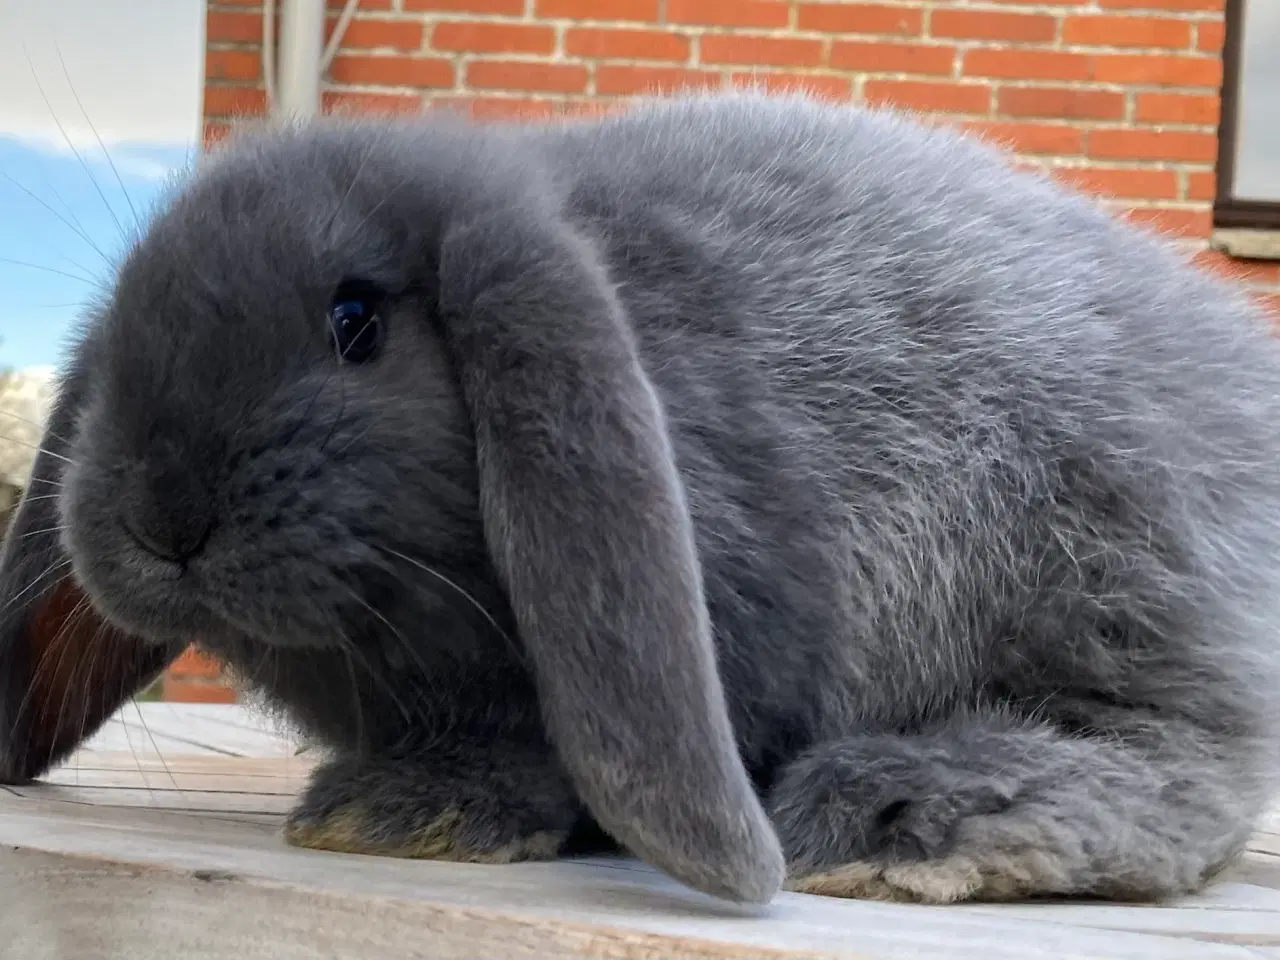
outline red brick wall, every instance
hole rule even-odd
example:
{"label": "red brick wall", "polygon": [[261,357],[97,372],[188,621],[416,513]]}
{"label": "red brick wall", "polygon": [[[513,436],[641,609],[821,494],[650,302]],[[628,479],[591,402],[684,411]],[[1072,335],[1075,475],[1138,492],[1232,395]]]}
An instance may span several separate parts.
{"label": "red brick wall", "polygon": [[[1230,261],[1208,251],[1222,66],[1223,0],[882,0],[842,3],[807,0],[363,0],[331,72],[324,99],[329,107],[412,112],[437,105],[466,106],[481,115],[539,117],[621,104],[628,95],[692,85],[710,87],[756,81],[775,88],[804,87],[832,100],[898,104],[1006,143],[1028,163],[1048,168],[1066,182],[1104,198],[1139,221],[1179,237],[1207,263],[1246,275],[1280,312],[1280,263]],[[206,109],[208,139],[218,138],[235,115],[263,110],[259,52],[261,13],[259,0],[209,0]],[[334,22],[342,0],[329,0]]]}
{"label": "red brick wall", "polygon": [[234,692],[225,679],[223,668],[219,662],[189,648],[171,667],[162,678],[160,693],[162,699],[172,702],[233,702],[236,698]]}
{"label": "red brick wall", "polygon": [[[1138,220],[1203,247],[1210,231],[1223,30],[1222,0],[885,0],[846,3],[817,0],[363,0],[331,72],[324,99],[329,107],[411,112],[435,105],[464,105],[483,115],[543,116],[620,103],[629,95],[690,85],[711,87],[755,81],[774,87],[803,87],[828,98],[896,104],[954,122],[1010,145],[1028,162],[1052,168],[1063,180],[1108,199]],[[261,17],[259,0],[209,0],[206,109],[210,137],[219,136],[232,116],[263,110],[259,52]],[[1280,310],[1280,267],[1258,262],[1240,267]],[[333,23],[342,0],[330,0]]]}

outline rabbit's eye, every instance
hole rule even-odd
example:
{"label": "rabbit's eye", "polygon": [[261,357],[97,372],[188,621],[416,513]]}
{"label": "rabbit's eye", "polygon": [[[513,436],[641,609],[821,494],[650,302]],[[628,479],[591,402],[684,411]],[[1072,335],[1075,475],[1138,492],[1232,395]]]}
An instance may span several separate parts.
{"label": "rabbit's eye", "polygon": [[383,326],[379,310],[379,301],[370,291],[354,289],[340,289],[330,308],[329,323],[332,343],[341,361],[352,363],[364,363],[375,355],[381,343]]}

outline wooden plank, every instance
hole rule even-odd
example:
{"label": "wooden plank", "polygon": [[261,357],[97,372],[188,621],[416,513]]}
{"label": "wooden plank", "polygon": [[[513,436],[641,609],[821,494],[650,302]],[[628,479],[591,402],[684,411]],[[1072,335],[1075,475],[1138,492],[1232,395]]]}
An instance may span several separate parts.
{"label": "wooden plank", "polygon": [[254,717],[243,710],[222,708],[221,715],[206,708],[218,705],[153,703],[130,703],[105,724],[83,748],[87,751],[131,751],[140,753],[213,754],[261,757],[290,755],[296,752],[295,740],[271,729],[268,721]]}
{"label": "wooden plank", "polygon": [[[139,724],[117,717],[118,730],[98,738],[40,784],[0,790],[0,960],[170,960],[236,960],[268,954],[285,959],[514,957],[810,957],[825,960],[1112,958],[1119,960],[1181,960],[1280,956],[1280,817],[1268,818],[1243,863],[1203,894],[1169,905],[1055,904],[923,906],[858,902],[785,893],[764,909],[739,909],[694,893],[634,860],[603,858],[502,866],[465,865],[331,854],[288,848],[278,835],[283,814],[314,763],[315,755],[296,756],[291,738],[235,708],[141,703]],[[136,737],[143,725],[156,736],[145,749]]]}
{"label": "wooden plank", "polygon": [[[282,848],[270,827],[199,820],[191,815],[91,807],[73,812],[44,800],[26,799],[21,812],[0,800],[0,899],[27,920],[19,939],[23,957],[243,958],[269,936],[272,957],[658,957],[801,957],[873,960],[903,957],[994,958],[1132,958],[1136,960],[1213,960],[1258,955],[1247,947],[1069,924],[1067,906],[1051,924],[1000,912],[844,901],[787,894],[760,910],[736,909],[702,897],[633,862],[568,861],[495,867],[341,856]],[[118,952],[95,954],[79,941],[87,913],[113,932]],[[75,910],[49,910],[50,899],[75,903]],[[40,953],[40,944],[64,944],[63,953]]]}

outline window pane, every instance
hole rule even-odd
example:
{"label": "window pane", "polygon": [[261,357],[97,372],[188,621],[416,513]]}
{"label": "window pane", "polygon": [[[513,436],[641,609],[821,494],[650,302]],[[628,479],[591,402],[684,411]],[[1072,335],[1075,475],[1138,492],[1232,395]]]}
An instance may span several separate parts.
{"label": "window pane", "polygon": [[1280,202],[1280,0],[1245,0],[1237,115],[1236,148],[1233,192],[1236,199]]}

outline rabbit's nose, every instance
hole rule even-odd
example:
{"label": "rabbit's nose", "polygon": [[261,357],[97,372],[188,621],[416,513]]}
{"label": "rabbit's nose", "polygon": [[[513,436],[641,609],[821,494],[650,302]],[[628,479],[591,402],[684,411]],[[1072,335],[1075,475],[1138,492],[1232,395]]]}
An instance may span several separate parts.
{"label": "rabbit's nose", "polygon": [[176,563],[183,563],[198,553],[207,542],[214,525],[214,518],[209,496],[190,471],[176,462],[162,465],[150,465],[140,472],[133,496],[127,496],[122,504],[121,519],[126,530],[139,546],[156,557]]}

